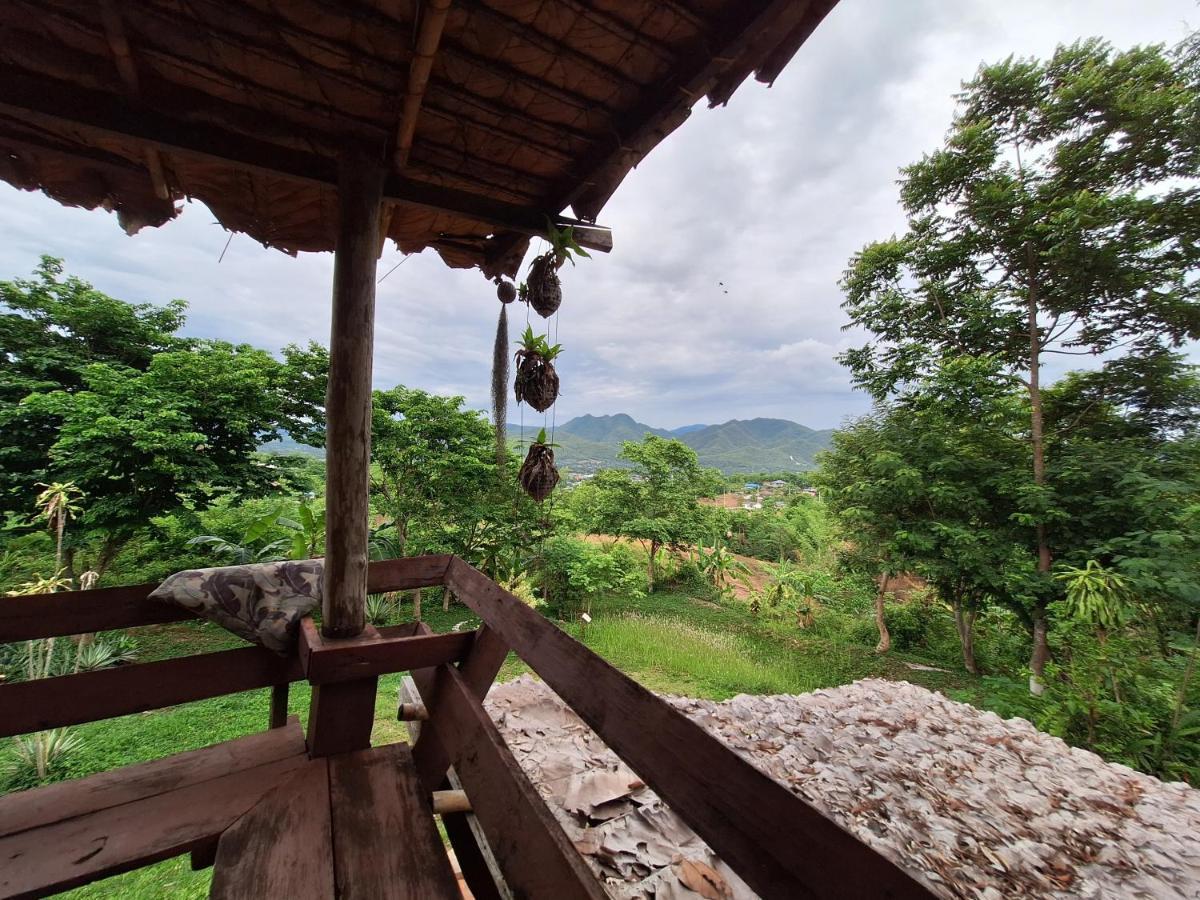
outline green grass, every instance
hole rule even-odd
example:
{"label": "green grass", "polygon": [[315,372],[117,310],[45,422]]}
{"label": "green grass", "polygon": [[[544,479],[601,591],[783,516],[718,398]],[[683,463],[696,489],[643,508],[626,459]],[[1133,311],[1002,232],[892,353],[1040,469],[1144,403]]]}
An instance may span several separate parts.
{"label": "green grass", "polygon": [[[653,690],[720,700],[741,693],[799,693],[867,677],[902,678],[942,690],[960,688],[965,682],[960,674],[911,671],[904,666],[905,657],[896,653],[882,660],[868,646],[807,635],[785,621],[751,614],[745,602],[712,596],[696,597],[680,591],[664,590],[640,599],[612,599],[593,605],[593,621],[582,633],[578,623],[558,624],[623,671]],[[84,742],[56,777],[77,777],[205,746],[262,730],[268,721],[269,690],[258,690],[80,726],[75,730]],[[212,870],[192,872],[185,856],[79,888],[65,895],[80,900],[149,900],[207,897]],[[187,622],[138,629],[140,660],[148,661],[242,646],[241,640],[211,624]],[[406,727],[395,718],[399,674],[380,678],[373,744],[406,740]],[[437,631],[476,627],[480,621],[461,605],[444,612],[429,592],[423,618]],[[291,685],[289,712],[307,721],[310,691],[304,683]],[[499,679],[509,679],[529,669],[513,655],[508,658]]]}

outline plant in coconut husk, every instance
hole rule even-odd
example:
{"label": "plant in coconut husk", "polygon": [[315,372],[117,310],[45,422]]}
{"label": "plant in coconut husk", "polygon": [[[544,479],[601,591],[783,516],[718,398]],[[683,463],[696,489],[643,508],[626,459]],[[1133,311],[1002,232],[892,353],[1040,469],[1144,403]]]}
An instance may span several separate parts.
{"label": "plant in coconut husk", "polygon": [[539,503],[551,494],[559,479],[559,474],[554,461],[553,444],[547,443],[545,429],[542,428],[535,442],[531,444],[526,457],[518,473],[519,482],[527,494]]}
{"label": "plant in coconut husk", "polygon": [[591,257],[577,242],[571,225],[560,230],[548,222],[547,239],[551,246],[547,252],[535,258],[530,266],[522,297],[542,318],[547,318],[556,312],[562,301],[561,285],[558,272],[564,262],[569,260],[574,264],[574,256]]}
{"label": "plant in coconut husk", "polygon": [[536,335],[528,325],[521,339],[520,348],[515,355],[517,366],[514,387],[517,402],[528,402],[537,412],[543,412],[555,402],[559,392],[559,379],[552,361],[561,353],[561,344],[550,345],[545,335]]}

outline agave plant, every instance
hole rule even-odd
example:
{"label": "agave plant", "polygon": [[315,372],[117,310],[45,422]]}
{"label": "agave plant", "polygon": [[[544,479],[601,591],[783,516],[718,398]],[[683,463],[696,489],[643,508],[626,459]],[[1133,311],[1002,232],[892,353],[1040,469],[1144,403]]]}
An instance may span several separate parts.
{"label": "agave plant", "polygon": [[369,594],[366,600],[365,613],[367,621],[373,626],[382,626],[387,624],[399,607],[398,594],[394,592]]}
{"label": "agave plant", "polygon": [[32,780],[44,781],[51,770],[67,756],[82,746],[82,740],[66,727],[15,737],[6,756],[0,763],[0,769],[11,783],[20,783]]}
{"label": "agave plant", "polygon": [[545,335],[536,335],[528,325],[521,338],[520,347],[515,355],[517,369],[514,386],[515,396],[518,402],[528,402],[536,411],[543,412],[556,401],[559,391],[559,379],[553,363],[562,350],[560,344],[550,345]]}
{"label": "agave plant", "polygon": [[539,433],[537,440],[531,445],[518,474],[519,482],[528,495],[540,503],[551,494],[560,477],[554,461],[553,444],[546,442],[546,435],[544,427]]}
{"label": "agave plant", "polygon": [[88,644],[79,646],[76,652],[75,672],[95,671],[133,662],[137,656],[136,644],[127,635],[112,639],[104,639]]}

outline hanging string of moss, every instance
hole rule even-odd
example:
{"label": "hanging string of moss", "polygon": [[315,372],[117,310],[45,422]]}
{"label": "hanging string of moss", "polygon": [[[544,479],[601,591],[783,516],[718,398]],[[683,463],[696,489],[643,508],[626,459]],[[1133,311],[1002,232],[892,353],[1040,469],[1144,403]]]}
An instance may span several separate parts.
{"label": "hanging string of moss", "polygon": [[494,343],[491,379],[491,390],[492,410],[495,435],[496,457],[498,470],[502,474],[507,464],[507,385],[509,374],[509,350],[507,312],[507,306],[516,299],[517,291],[512,283],[497,278],[497,296],[501,303]]}

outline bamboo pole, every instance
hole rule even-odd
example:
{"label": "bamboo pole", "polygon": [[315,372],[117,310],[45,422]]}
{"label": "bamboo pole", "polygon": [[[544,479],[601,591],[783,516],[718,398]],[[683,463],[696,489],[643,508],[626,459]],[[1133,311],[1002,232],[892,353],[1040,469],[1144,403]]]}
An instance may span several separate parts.
{"label": "bamboo pole", "polygon": [[372,402],[371,386],[377,247],[385,170],[380,161],[358,153],[347,153],[341,158],[338,189],[340,218],[335,255],[329,379],[326,407],[327,435],[326,549],[323,600],[323,634],[329,638],[351,637],[361,633],[365,625],[369,524],[368,496]]}

